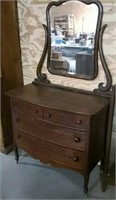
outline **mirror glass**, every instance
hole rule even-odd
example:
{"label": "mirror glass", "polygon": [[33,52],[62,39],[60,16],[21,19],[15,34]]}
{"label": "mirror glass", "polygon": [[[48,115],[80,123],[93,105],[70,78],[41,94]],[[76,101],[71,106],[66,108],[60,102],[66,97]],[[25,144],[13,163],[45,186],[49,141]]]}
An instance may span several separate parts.
{"label": "mirror glass", "polygon": [[95,38],[98,16],[98,7],[97,5],[93,3],[88,5],[82,2],[78,1],[69,1],[57,6],[53,5],[50,9],[50,14],[49,12],[50,18],[50,60],[48,68],[48,69],[51,73],[56,74],[67,76],[74,76],[87,79],[93,79],[95,71],[94,60],[94,56]]}

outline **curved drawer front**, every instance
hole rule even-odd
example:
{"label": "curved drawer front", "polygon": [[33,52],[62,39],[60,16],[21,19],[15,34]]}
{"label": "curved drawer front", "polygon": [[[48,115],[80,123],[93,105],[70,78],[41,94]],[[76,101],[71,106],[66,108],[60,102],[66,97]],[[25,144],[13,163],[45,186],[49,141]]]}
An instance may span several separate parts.
{"label": "curved drawer front", "polygon": [[16,129],[15,131],[16,135],[15,134],[17,144],[22,148],[28,152],[31,151],[39,159],[39,155],[44,157],[50,160],[52,160],[58,162],[67,166],[70,166],[79,169],[84,169],[85,157],[85,156],[84,152],[82,152],[65,148],[57,145],[46,142],[31,136],[32,135],[27,134],[21,130],[20,129]]}
{"label": "curved drawer front", "polygon": [[49,121],[60,124],[67,126],[74,127],[72,128],[77,128],[79,130],[86,131],[87,127],[87,121],[86,116],[73,113],[61,111],[53,109],[48,108],[44,108],[44,119],[47,121]]}
{"label": "curved drawer front", "polygon": [[59,145],[68,147],[72,149],[77,149],[83,151],[85,150],[85,142],[87,135],[87,133],[86,132],[78,131],[77,130],[64,127],[53,124],[37,119],[30,118],[23,114],[17,112],[13,112],[13,120],[14,124],[12,124],[16,127],[18,127],[30,134],[39,138]]}
{"label": "curved drawer front", "polygon": [[20,112],[25,113],[30,115],[30,117],[33,116],[37,118],[38,118],[42,119],[43,117],[43,110],[41,106],[39,106],[29,103],[15,99],[13,99],[12,102],[12,106],[13,110],[16,110]]}

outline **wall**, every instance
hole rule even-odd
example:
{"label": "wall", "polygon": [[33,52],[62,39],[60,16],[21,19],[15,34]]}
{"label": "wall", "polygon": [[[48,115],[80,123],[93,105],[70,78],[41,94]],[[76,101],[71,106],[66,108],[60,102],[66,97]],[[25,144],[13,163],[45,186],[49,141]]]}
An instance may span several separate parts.
{"label": "wall", "polygon": [[[25,84],[32,82],[36,75],[36,67],[38,63],[42,53],[44,44],[44,31],[42,25],[44,23],[46,23],[46,15],[45,10],[47,5],[50,0],[18,0],[18,9],[19,17],[20,35],[21,43],[22,59],[24,79]],[[108,25],[104,35],[103,41],[104,53],[110,70],[113,78],[113,83],[116,84],[116,0],[101,0],[101,3],[102,1],[104,7],[104,11],[103,24],[107,23]],[[46,61],[44,64],[43,72],[45,72],[52,83],[56,84],[60,84],[71,87],[84,89],[91,90],[95,87],[96,89],[99,82],[104,82],[105,84],[105,75],[102,68],[101,64],[99,59],[99,69],[100,73],[96,79],[92,81],[88,81],[64,77],[52,75],[47,71],[46,66]],[[115,131],[116,133],[115,121],[116,123],[116,111],[115,111],[113,123],[113,131]]]}

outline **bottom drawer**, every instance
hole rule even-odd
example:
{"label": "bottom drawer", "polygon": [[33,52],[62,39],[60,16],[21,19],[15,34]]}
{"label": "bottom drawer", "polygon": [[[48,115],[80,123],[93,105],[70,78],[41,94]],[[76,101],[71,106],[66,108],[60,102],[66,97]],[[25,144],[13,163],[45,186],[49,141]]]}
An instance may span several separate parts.
{"label": "bottom drawer", "polygon": [[58,163],[66,166],[73,167],[80,170],[84,169],[85,157],[85,153],[83,152],[78,151],[69,149],[64,147],[47,142],[44,141],[32,136],[21,130],[17,128],[16,127],[15,134],[15,140],[18,145],[19,146],[29,153],[32,152],[39,160],[39,156],[42,156],[47,159]]}

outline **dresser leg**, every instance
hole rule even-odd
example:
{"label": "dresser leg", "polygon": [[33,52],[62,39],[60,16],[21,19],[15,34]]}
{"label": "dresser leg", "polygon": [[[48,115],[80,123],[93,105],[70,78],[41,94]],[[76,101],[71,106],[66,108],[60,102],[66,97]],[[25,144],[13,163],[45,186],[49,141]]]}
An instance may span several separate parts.
{"label": "dresser leg", "polygon": [[107,183],[108,173],[108,169],[106,165],[105,167],[104,160],[105,159],[101,160],[100,173],[100,178],[101,182],[102,192],[105,192],[106,191]]}
{"label": "dresser leg", "polygon": [[104,175],[103,173],[102,181],[101,185],[102,183],[102,192],[105,192],[107,187],[107,175]]}
{"label": "dresser leg", "polygon": [[84,176],[84,193],[87,194],[88,192],[88,185],[90,174],[88,174]]}
{"label": "dresser leg", "polygon": [[102,192],[105,192],[107,187],[108,181],[108,173],[107,173],[103,170],[100,171],[100,176],[101,184]]}
{"label": "dresser leg", "polygon": [[101,162],[100,169],[100,173],[103,173],[104,169],[104,159],[102,159]]}
{"label": "dresser leg", "polygon": [[17,164],[19,160],[19,158],[18,148],[15,142],[14,146],[15,158]]}

